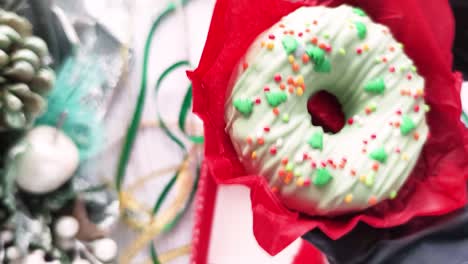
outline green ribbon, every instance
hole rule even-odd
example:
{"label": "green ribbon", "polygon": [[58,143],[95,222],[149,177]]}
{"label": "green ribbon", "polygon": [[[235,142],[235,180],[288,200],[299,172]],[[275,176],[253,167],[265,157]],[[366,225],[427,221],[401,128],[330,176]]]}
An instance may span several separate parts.
{"label": "green ribbon", "polygon": [[462,111],[462,119],[466,126],[468,127],[468,114],[466,112]]}
{"label": "green ribbon", "polygon": [[[141,121],[146,97],[148,73],[149,57],[154,36],[157,29],[165,18],[166,18],[176,10],[175,2],[171,2],[154,22],[148,34],[145,45],[143,59],[142,75],[139,92],[133,116],[127,131],[118,164],[117,172],[115,177],[116,187],[117,191],[121,191],[129,161],[130,155],[136,139]],[[203,136],[195,136],[189,135],[186,131],[185,123],[192,104],[192,87],[189,86],[183,100],[178,120],[178,125],[183,134],[192,142],[196,144],[203,144]],[[174,228],[188,209],[194,198],[200,173],[200,165],[198,164],[195,181],[188,200],[185,206],[177,215],[174,220],[169,223],[164,228],[163,232],[167,233]],[[187,149],[183,141],[176,136],[168,127],[162,118],[158,109],[156,116],[162,130],[169,138],[181,148],[184,154],[184,160],[188,154]],[[173,187],[180,173],[180,168],[165,186],[161,194],[158,198],[153,208],[153,215],[157,213],[166,199],[170,191]],[[165,70],[157,80],[155,88],[156,97],[165,78],[175,70],[183,66],[190,66],[189,62],[185,60],[175,63]],[[151,258],[154,264],[160,264],[157,252],[152,241],[150,249]],[[190,0],[181,0],[182,5],[185,6]]]}

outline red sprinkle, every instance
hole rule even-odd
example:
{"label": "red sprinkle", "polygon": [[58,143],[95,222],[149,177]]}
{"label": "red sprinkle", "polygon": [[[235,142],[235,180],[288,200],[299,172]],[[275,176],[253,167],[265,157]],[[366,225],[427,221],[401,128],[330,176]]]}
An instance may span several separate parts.
{"label": "red sprinkle", "polygon": [[396,113],[398,115],[402,115],[402,111],[401,110],[397,110]]}
{"label": "red sprinkle", "polygon": [[283,165],[287,165],[288,161],[288,158],[283,158],[281,162]]}
{"label": "red sprinkle", "polygon": [[259,145],[263,145],[264,143],[264,139],[263,138],[259,138],[258,137],[257,142]]}
{"label": "red sprinkle", "polygon": [[278,174],[279,174],[280,177],[285,177],[286,176],[286,172],[283,170],[279,170]]}
{"label": "red sprinkle", "polygon": [[379,164],[378,163],[374,163],[372,167],[372,168],[374,171],[378,171],[379,167]]}
{"label": "red sprinkle", "polygon": [[325,50],[326,50],[327,45],[323,43],[320,43],[319,46],[320,49]]}
{"label": "red sprinkle", "polygon": [[317,166],[316,162],[312,162],[311,165],[312,168],[317,168]]}
{"label": "red sprinkle", "polygon": [[304,53],[302,57],[302,62],[305,64],[307,64],[310,60],[309,56],[305,53]]}
{"label": "red sprinkle", "polygon": [[329,53],[332,51],[332,47],[330,45],[326,45],[325,50],[328,54]]}
{"label": "red sprinkle", "polygon": [[251,137],[247,137],[247,139],[246,140],[249,145],[253,144],[252,143],[252,138]]}
{"label": "red sprinkle", "polygon": [[313,22],[314,25],[317,25],[318,23],[317,19],[316,21],[315,19]]}
{"label": "red sprinkle", "polygon": [[315,38],[312,38],[311,42],[312,44],[317,45],[318,41],[317,37],[313,37]]}
{"label": "red sprinkle", "polygon": [[371,139],[376,139],[376,135],[374,134],[372,134],[371,137]]}
{"label": "red sprinkle", "polygon": [[395,66],[394,68],[393,66],[389,68],[389,72],[394,73],[395,71]]}
{"label": "red sprinkle", "polygon": [[417,106],[414,106],[414,110],[415,112],[419,112],[420,108],[419,105],[415,105]]}
{"label": "red sprinkle", "polygon": [[247,62],[244,62],[243,65],[243,70],[245,71],[249,66]]}
{"label": "red sprinkle", "polygon": [[305,187],[310,186],[311,182],[310,179],[306,179],[304,182],[304,186],[307,186]]}
{"label": "red sprinkle", "polygon": [[372,196],[373,197],[370,197],[369,201],[369,205],[374,205],[378,202],[377,201],[376,197]]}
{"label": "red sprinkle", "polygon": [[328,159],[327,162],[328,164],[333,165],[334,163],[332,159]]}
{"label": "red sprinkle", "polygon": [[396,153],[400,153],[401,152],[400,148],[397,147],[395,150]]}
{"label": "red sprinkle", "polygon": [[270,130],[270,128],[268,127],[264,127],[264,131],[267,132],[271,131]]}
{"label": "red sprinkle", "polygon": [[265,88],[264,86],[264,91],[266,92],[270,91],[270,89],[267,85]]}
{"label": "red sprinkle", "polygon": [[363,140],[364,145],[365,144],[368,144],[368,141],[367,140]]}
{"label": "red sprinkle", "polygon": [[309,158],[308,154],[307,153],[303,153],[303,160],[308,160]]}
{"label": "red sprinkle", "polygon": [[269,39],[274,40],[275,38],[276,37],[272,34],[271,33],[268,37]]}
{"label": "red sprinkle", "polygon": [[274,146],[270,148],[270,152],[273,156],[274,155],[277,153],[277,148]]}
{"label": "red sprinkle", "polygon": [[419,137],[419,133],[415,132],[413,136],[415,140],[418,140],[420,136]]}
{"label": "red sprinkle", "polygon": [[300,31],[298,34],[299,37],[302,37],[303,35],[302,31],[301,33]]}
{"label": "red sprinkle", "polygon": [[387,59],[388,58],[384,57],[382,58],[382,62],[387,63]]}
{"label": "red sprinkle", "polygon": [[347,159],[346,158],[342,158],[342,162],[346,163],[347,161]]}
{"label": "red sprinkle", "polygon": [[356,176],[356,174],[357,174],[355,170],[353,170],[355,169],[351,170],[351,174],[352,176]]}
{"label": "red sprinkle", "polygon": [[368,151],[366,149],[362,149],[362,153],[366,153]]}
{"label": "red sprinkle", "polygon": [[361,55],[363,51],[361,48],[357,48],[356,51],[358,55]]}
{"label": "red sprinkle", "polygon": [[347,122],[350,126],[351,125],[354,123],[354,119],[353,118],[349,118]]}
{"label": "red sprinkle", "polygon": [[275,74],[274,79],[276,82],[281,82],[282,78],[280,74],[278,73],[279,74]]}
{"label": "red sprinkle", "polygon": [[275,115],[279,115],[279,113],[280,113],[278,108],[274,107],[276,108],[273,108],[273,112]]}
{"label": "red sprinkle", "polygon": [[261,99],[259,98],[258,97],[255,101],[255,103],[258,104],[256,105],[261,104]]}
{"label": "red sprinkle", "polygon": [[410,74],[408,74],[407,77],[408,80],[412,80],[412,75]]}
{"label": "red sprinkle", "polygon": [[321,164],[322,167],[326,167],[327,166],[326,162],[322,161]]}

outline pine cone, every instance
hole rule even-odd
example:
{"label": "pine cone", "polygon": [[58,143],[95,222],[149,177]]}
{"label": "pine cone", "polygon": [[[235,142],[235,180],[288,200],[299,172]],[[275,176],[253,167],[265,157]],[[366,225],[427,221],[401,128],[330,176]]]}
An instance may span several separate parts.
{"label": "pine cone", "polygon": [[14,13],[0,9],[0,130],[15,129],[22,129],[32,124],[34,120],[44,109],[46,105],[45,95],[53,86],[55,79],[55,74],[53,70],[46,65],[46,60],[50,57],[46,43],[38,37],[32,35],[32,26],[26,18],[21,17]]}

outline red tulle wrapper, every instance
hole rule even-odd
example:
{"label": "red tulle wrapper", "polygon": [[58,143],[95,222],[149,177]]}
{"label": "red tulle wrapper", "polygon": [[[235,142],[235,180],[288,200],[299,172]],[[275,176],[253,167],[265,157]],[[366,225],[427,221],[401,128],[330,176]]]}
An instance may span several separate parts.
{"label": "red tulle wrapper", "polygon": [[[446,214],[464,206],[466,201],[466,187],[465,182],[468,177],[468,141],[467,130],[460,121],[461,109],[460,93],[462,78],[460,74],[452,72],[452,58],[451,49],[454,36],[454,20],[447,0],[434,0],[429,4],[424,0],[335,0],[329,1],[317,0],[290,1],[286,0],[218,0],[215,7],[209,33],[199,66],[196,70],[187,74],[193,83],[194,111],[203,121],[206,141],[205,162],[217,182],[223,184],[241,184],[250,187],[255,236],[259,244],[270,254],[275,255],[300,236],[317,227],[332,239],[337,239],[349,232],[360,221],[377,228],[386,228],[404,224],[417,216],[434,216]],[[235,67],[255,38],[284,16],[301,6],[327,5],[336,6],[342,4],[348,4],[362,8],[377,22],[387,25],[398,40],[404,44],[406,53],[414,60],[419,72],[426,80],[426,101],[432,109],[427,116],[431,134],[411,175],[395,200],[383,202],[365,211],[349,215],[331,218],[306,216],[287,209],[271,191],[265,179],[258,175],[247,175],[235,152],[229,137],[225,131],[224,110],[229,80]]]}

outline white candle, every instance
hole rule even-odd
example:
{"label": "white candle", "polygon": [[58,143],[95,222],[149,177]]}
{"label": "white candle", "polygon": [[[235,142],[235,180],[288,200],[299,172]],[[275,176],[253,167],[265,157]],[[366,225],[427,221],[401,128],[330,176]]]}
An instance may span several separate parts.
{"label": "white candle", "polygon": [[62,132],[53,127],[47,126],[39,126],[30,131],[25,138],[27,144],[27,148],[18,159],[15,165],[17,173],[16,178],[17,185],[24,191],[35,194],[44,194],[55,190],[61,186],[71,178],[78,167],[79,163],[79,154],[78,149],[71,139]]}

